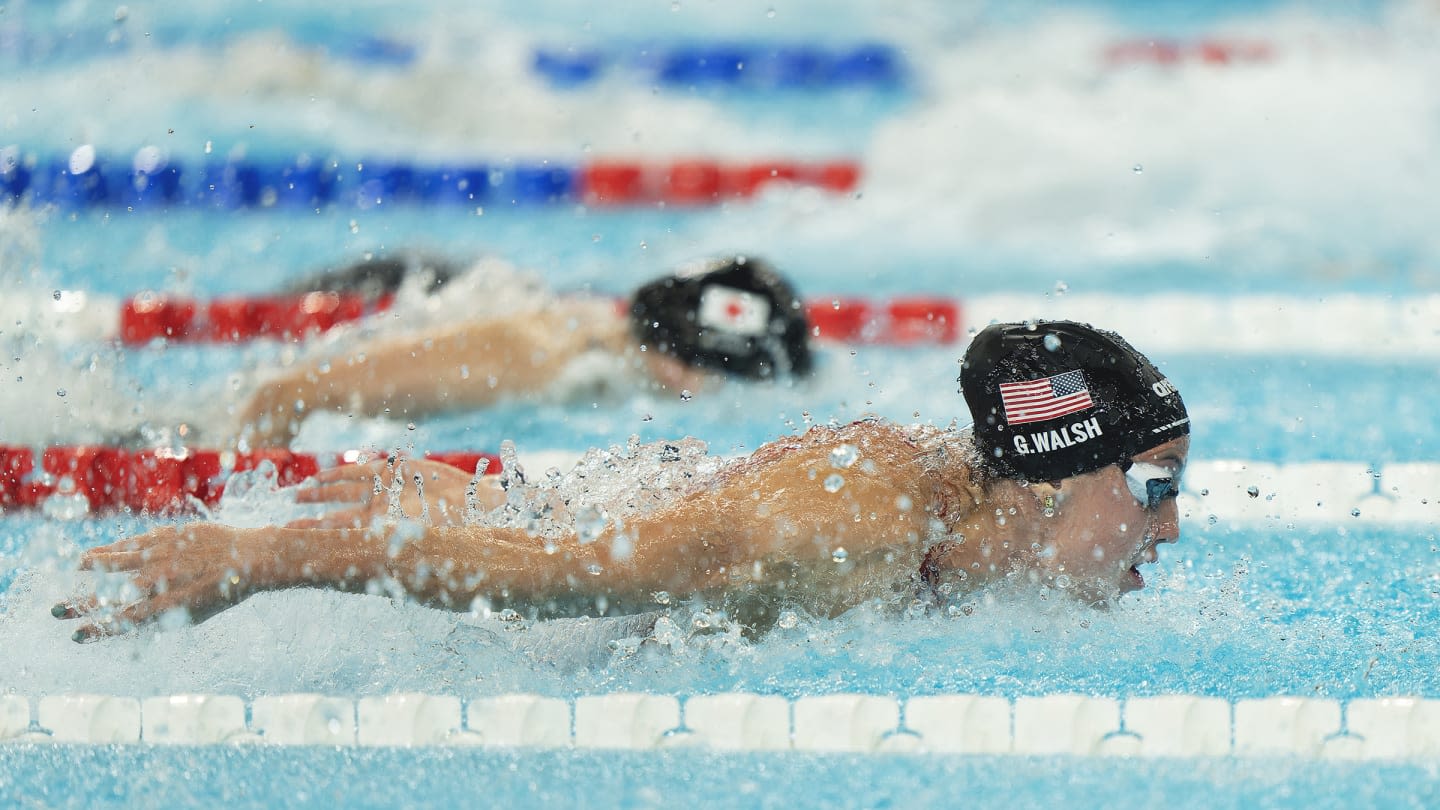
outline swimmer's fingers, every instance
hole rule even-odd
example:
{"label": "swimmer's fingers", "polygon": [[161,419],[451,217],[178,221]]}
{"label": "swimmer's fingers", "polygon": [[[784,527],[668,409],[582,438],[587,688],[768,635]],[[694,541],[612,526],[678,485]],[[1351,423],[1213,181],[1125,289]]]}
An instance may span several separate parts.
{"label": "swimmer's fingers", "polygon": [[86,550],[79,557],[78,564],[80,568],[99,571],[131,571],[146,565],[174,559],[177,554],[182,554],[186,548],[203,540],[204,524],[189,524],[182,526],[162,526],[136,536]]}
{"label": "swimmer's fingers", "polygon": [[99,598],[94,595],[76,598],[58,603],[52,607],[51,612],[55,618],[65,620],[79,618],[97,612],[102,607]]}
{"label": "swimmer's fingers", "polygon": [[81,625],[72,633],[72,640],[78,643],[85,643],[122,634],[154,620],[171,610],[189,609],[189,593],[177,590],[155,595]]}
{"label": "swimmer's fingers", "polygon": [[102,572],[121,572],[138,570],[148,559],[151,553],[147,550],[113,550],[103,547],[83,552],[78,563],[81,569]]}
{"label": "swimmer's fingers", "polygon": [[143,550],[151,545],[150,533],[127,538],[104,545],[93,547],[83,552],[80,558],[82,565],[86,559],[93,556],[102,556],[108,554]]}
{"label": "swimmer's fingers", "polygon": [[[51,612],[55,618],[65,620],[85,617],[102,611],[107,605],[97,593],[78,597],[58,603],[52,607]],[[141,598],[150,598],[163,589],[148,575],[135,575],[130,579]]]}

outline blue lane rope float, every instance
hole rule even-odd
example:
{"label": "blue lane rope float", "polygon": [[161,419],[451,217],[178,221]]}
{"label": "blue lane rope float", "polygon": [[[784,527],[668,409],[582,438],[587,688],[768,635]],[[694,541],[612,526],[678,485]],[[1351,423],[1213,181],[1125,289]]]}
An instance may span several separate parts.
{"label": "blue lane rope float", "polygon": [[629,72],[644,80],[666,88],[721,87],[749,90],[793,90],[822,91],[846,89],[899,90],[907,83],[907,68],[901,52],[887,44],[865,43],[850,47],[827,47],[803,44],[713,43],[637,48],[629,52],[596,48],[536,49],[532,62],[533,70],[556,87],[573,87],[593,83],[613,71]]}
{"label": "blue lane rope float", "polygon": [[159,209],[182,208],[238,209],[347,207],[363,209],[386,205],[522,206],[564,204],[638,205],[665,202],[700,206],[753,195],[767,182],[782,181],[842,192],[852,191],[859,179],[859,167],[852,161],[838,160],[804,163],[789,161],[750,161],[729,164],[715,160],[601,161],[571,166],[554,162],[438,165],[387,159],[354,161],[308,157],[214,159],[193,166],[173,159],[155,147],[143,147],[128,160],[102,155],[86,144],[64,157],[37,155],[13,146],[0,148],[0,204],[54,205],[69,209],[100,208]]}
{"label": "blue lane rope float", "polygon": [[[8,30],[0,30],[0,65],[31,67],[90,62],[96,59],[185,47],[222,45],[248,35],[271,33],[264,27],[207,24],[199,27],[176,25],[146,26],[142,29],[129,21],[128,17],[117,17],[111,25],[68,26],[61,30],[26,30],[14,25]],[[286,31],[285,35],[298,47],[323,51],[334,58],[362,64],[390,67],[409,67],[419,58],[420,50],[414,43],[377,34],[336,30],[328,19],[324,25],[312,25]]]}
{"label": "blue lane rope float", "polygon": [[[821,45],[799,42],[748,42],[740,41],[566,48],[538,47],[533,50],[530,68],[555,87],[574,87],[598,81],[612,71],[623,71],[637,79],[664,87],[722,86],[753,91],[780,90],[824,91],[861,89],[890,91],[904,88],[909,70],[899,49],[885,43],[863,42],[851,45]],[[114,24],[54,32],[14,30],[0,34],[0,63],[26,67],[78,62],[139,51],[219,44],[261,31],[253,28],[232,28],[188,30],[174,25],[140,31],[119,17]],[[335,58],[365,65],[395,68],[411,67],[420,57],[420,46],[400,38],[377,34],[301,28],[286,34],[299,47],[319,50]]]}

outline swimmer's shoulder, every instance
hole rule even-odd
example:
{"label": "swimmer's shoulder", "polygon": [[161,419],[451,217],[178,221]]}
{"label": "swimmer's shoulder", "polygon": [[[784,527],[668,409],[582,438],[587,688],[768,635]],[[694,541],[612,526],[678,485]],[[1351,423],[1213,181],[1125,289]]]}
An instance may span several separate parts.
{"label": "swimmer's shoulder", "polygon": [[750,457],[724,470],[726,478],[745,472],[784,467],[798,467],[810,470],[828,466],[881,476],[896,475],[909,466],[915,458],[929,450],[928,431],[921,431],[878,417],[869,417],[843,425],[815,425],[802,434],[783,437],[761,446]]}
{"label": "swimmer's shoulder", "polygon": [[868,416],[843,425],[813,426],[800,438],[803,444],[826,446],[832,448],[839,448],[847,444],[855,446],[858,451],[871,450],[899,456],[910,456],[929,450],[936,442],[941,440],[945,431],[927,425],[903,425],[878,416]]}

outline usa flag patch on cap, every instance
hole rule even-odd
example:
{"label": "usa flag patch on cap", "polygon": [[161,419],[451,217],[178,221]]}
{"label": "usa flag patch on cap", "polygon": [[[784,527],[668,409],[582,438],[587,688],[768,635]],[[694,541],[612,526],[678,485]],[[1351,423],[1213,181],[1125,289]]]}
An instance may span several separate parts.
{"label": "usa flag patch on cap", "polygon": [[730,287],[711,285],[702,289],[696,321],[704,328],[747,336],[763,335],[767,330],[771,312],[771,304],[764,296]]}
{"label": "usa flag patch on cap", "polygon": [[1082,372],[1075,370],[1052,376],[1023,382],[1001,383],[1000,390],[1006,421],[1011,425],[1049,420],[1093,407],[1093,403]]}

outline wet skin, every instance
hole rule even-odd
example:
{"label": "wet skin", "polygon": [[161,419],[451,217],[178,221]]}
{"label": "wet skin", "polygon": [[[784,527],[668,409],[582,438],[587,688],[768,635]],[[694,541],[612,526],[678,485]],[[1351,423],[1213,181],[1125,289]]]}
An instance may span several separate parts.
{"label": "wet skin", "polygon": [[[1050,586],[1068,589],[1086,603],[1105,603],[1145,585],[1137,566],[1158,561],[1157,545],[1179,540],[1179,515],[1175,498],[1165,498],[1153,510],[1138,502],[1127,485],[1122,467],[1117,464],[1057,482],[1024,486],[1012,481],[996,482],[991,489],[991,505],[1003,513],[998,517],[992,509],[979,510],[958,529],[966,543],[952,543],[932,560],[942,580],[955,582],[964,571],[966,580],[988,580],[1022,570]],[[1157,465],[1178,480],[1188,457],[1189,439],[1186,435],[1134,456],[1133,462]],[[1051,498],[1053,515],[1045,515],[1046,499]]]}
{"label": "wet skin", "polygon": [[[642,604],[655,590],[712,597],[741,589],[792,602],[817,615],[836,615],[859,604],[914,589],[923,566],[952,579],[962,571],[967,589],[1024,572],[1054,586],[1063,574],[1075,583],[1070,590],[1086,602],[1101,602],[1142,585],[1133,567],[1156,559],[1155,546],[1179,538],[1173,499],[1148,512],[1132,495],[1116,465],[1053,484],[1023,486],[1011,480],[974,485],[967,441],[930,428],[919,443],[916,431],[881,421],[866,421],[774,441],[667,505],[628,523],[621,544],[612,525],[596,542],[582,545],[571,538],[554,554],[521,529],[408,523],[353,529],[334,526],[242,529],[203,523],[164,527],[83,553],[81,567],[128,574],[141,595],[134,602],[111,606],[92,596],[57,605],[56,617],[83,620],[73,634],[81,642],[125,631],[176,609],[199,621],[259,591],[299,587],[362,591],[375,581],[391,582],[421,604],[464,610],[477,598],[518,604],[603,595],[611,604]],[[1179,470],[1188,451],[1188,439],[1179,439],[1141,454],[1137,459]],[[853,446],[860,460],[843,469],[843,487],[823,484],[835,470],[830,452],[842,444]],[[358,481],[322,481],[353,522]],[[1043,515],[1046,495],[1055,496],[1054,516]]]}

